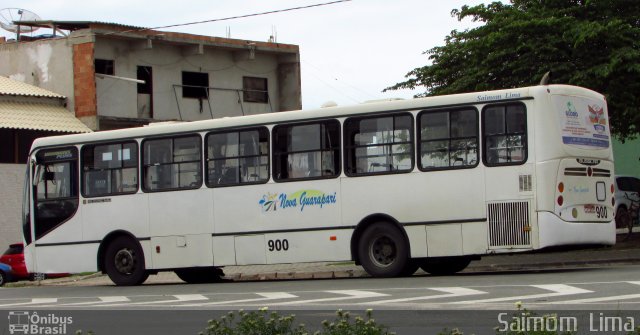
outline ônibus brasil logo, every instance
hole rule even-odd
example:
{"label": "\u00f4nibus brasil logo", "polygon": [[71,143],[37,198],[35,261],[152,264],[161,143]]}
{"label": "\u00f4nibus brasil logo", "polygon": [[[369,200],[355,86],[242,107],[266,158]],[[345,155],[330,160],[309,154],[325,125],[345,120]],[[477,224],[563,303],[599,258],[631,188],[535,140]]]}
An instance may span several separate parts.
{"label": "\u00f4nibus brasil logo", "polygon": [[20,311],[11,311],[8,316],[9,322],[9,334],[16,334],[43,335],[62,335],[67,334],[67,326],[73,324],[73,319],[69,316],[57,316],[51,313],[44,315],[40,315],[36,312]]}

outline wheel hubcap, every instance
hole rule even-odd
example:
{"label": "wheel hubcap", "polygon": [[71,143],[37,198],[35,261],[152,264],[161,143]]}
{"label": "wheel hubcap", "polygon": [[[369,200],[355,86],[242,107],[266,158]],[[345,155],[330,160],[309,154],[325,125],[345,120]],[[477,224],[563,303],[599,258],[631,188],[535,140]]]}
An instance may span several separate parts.
{"label": "wheel hubcap", "polygon": [[134,255],[132,250],[126,249],[122,249],[116,253],[115,258],[115,266],[119,273],[127,274],[132,273],[135,268],[135,260]]}
{"label": "wheel hubcap", "polygon": [[370,252],[371,258],[377,266],[386,267],[392,264],[395,260],[397,256],[397,251],[395,243],[388,236],[382,236],[375,239],[371,245]]}

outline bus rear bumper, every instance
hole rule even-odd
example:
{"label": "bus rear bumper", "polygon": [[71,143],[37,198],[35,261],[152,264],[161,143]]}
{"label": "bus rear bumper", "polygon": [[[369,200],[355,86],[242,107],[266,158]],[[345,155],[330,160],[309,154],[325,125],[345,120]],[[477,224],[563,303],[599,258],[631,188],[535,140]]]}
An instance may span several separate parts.
{"label": "bus rear bumper", "polygon": [[597,223],[573,222],[568,222],[561,219],[553,213],[547,212],[538,212],[539,243],[538,249],[557,246],[578,245],[614,245],[616,240],[615,221]]}

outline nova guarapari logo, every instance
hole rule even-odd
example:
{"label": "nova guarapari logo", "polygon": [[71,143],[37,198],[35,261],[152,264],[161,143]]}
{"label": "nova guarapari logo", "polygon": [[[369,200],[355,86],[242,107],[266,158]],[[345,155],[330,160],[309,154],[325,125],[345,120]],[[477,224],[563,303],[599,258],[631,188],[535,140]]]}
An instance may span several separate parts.
{"label": "nova guarapari logo", "polygon": [[308,206],[322,208],[327,205],[335,204],[337,200],[337,196],[336,192],[329,194],[316,190],[301,190],[294,193],[268,193],[262,196],[258,203],[262,207],[262,211],[264,212],[288,209],[298,208],[302,212]]}

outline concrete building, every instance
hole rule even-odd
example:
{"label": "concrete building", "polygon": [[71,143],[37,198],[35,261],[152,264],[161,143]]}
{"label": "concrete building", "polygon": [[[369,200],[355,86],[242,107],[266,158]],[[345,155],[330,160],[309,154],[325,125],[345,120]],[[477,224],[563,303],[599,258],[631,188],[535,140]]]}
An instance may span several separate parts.
{"label": "concrete building", "polygon": [[21,229],[22,195],[25,176],[26,163],[30,147],[34,139],[38,137],[58,135],[73,133],[90,132],[91,130],[78,120],[65,108],[66,98],[62,95],[0,76],[0,214],[0,253],[11,243],[22,241]]}
{"label": "concrete building", "polygon": [[51,28],[54,33],[50,35],[19,36],[14,40],[0,39],[0,214],[0,249],[20,240],[22,197],[26,158],[33,139],[38,137],[96,130],[105,130],[140,126],[157,121],[188,121],[301,109],[299,48],[295,45],[224,38],[160,31],[111,23],[67,21],[19,21],[20,26]]}
{"label": "concrete building", "polygon": [[0,43],[0,74],[67,96],[67,107],[78,118],[93,130],[104,130],[144,125],[152,121],[182,120],[187,121],[301,109],[301,94],[299,48],[295,45],[224,38],[160,31],[111,23],[67,21],[19,21],[20,25],[52,28],[55,33],[51,35],[31,37],[23,36],[17,41]]}

